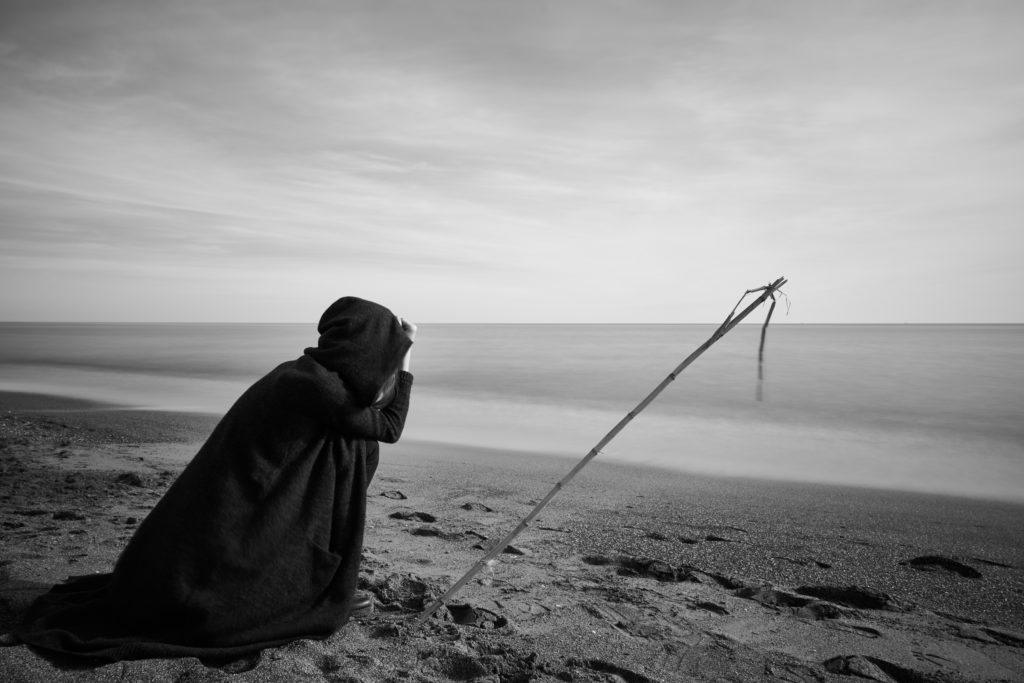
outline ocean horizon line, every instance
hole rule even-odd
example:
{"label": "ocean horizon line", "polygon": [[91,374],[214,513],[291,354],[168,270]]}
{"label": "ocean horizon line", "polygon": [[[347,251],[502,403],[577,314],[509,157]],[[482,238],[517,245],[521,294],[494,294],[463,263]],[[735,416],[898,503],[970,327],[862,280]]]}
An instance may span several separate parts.
{"label": "ocean horizon line", "polygon": [[[613,450],[626,459],[650,462],[679,459],[678,444],[685,444],[686,467],[723,473],[768,474],[771,478],[819,480],[976,494],[1024,491],[1021,414],[1024,358],[1020,353],[1024,325],[950,325],[783,324],[768,332],[767,363],[758,364],[758,324],[747,324],[724,339],[640,418],[641,430],[624,433]],[[417,377],[417,408],[405,436],[423,439],[511,445],[576,452],[575,435],[603,433],[717,327],[709,324],[586,324],[460,323],[425,325],[412,370]],[[223,414],[253,382],[284,360],[293,359],[316,340],[314,325],[287,323],[97,323],[16,324],[0,324],[0,390],[73,397],[142,410]]]}
{"label": "ocean horizon line", "polygon": [[[314,320],[288,321],[127,321],[103,320],[0,320],[0,325],[90,325],[119,326],[136,325],[165,326],[179,325],[198,326],[230,325],[247,326],[301,325],[316,324]],[[445,326],[468,326],[475,325],[498,326],[719,326],[723,321],[701,322],[541,322],[451,321],[443,322],[419,321],[416,325]],[[804,327],[810,326],[831,327],[967,327],[973,326],[994,327],[1015,327],[1024,326],[1024,321],[1018,322],[789,322],[773,320],[769,326]],[[764,321],[740,322],[738,326],[762,326]]]}

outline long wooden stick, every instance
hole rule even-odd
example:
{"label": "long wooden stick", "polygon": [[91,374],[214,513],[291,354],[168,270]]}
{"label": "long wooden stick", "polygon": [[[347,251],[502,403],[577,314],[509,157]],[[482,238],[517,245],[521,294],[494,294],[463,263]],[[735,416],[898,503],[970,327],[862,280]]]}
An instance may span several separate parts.
{"label": "long wooden stick", "polygon": [[770,297],[772,302],[770,306],[764,322],[762,326],[758,354],[758,379],[756,395],[756,400],[763,401],[764,357],[764,352],[767,328],[777,303],[773,293]]}
{"label": "long wooden stick", "polygon": [[[768,298],[772,298],[774,305],[774,293],[788,281],[783,276],[770,284],[760,288],[747,290],[724,321],[709,339],[688,356],[633,409],[614,426],[548,493],[514,529],[492,546],[478,562],[440,597],[428,606],[417,618],[416,625],[421,625],[442,605],[494,558],[502,552],[530,523],[552,498],[641,412],[687,367],[711,346],[732,329]],[[763,293],[734,318],[735,310],[747,295],[758,291]]]}

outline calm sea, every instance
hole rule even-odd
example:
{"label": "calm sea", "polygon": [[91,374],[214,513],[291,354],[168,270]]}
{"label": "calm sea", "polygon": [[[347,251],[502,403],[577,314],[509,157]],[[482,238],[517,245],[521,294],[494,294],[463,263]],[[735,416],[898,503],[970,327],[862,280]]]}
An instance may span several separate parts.
{"label": "calm sea", "polygon": [[[601,458],[705,473],[824,482],[1024,500],[1024,326],[867,326],[779,324],[769,328],[763,382],[758,400],[757,357],[759,325],[740,325],[691,366],[603,452]],[[709,325],[424,325],[420,329],[413,360],[416,387],[405,439],[533,451],[580,458],[715,328]],[[313,325],[235,324],[26,324],[0,323],[0,389],[85,398],[135,408],[223,413],[243,389],[279,362],[297,357],[316,337]]]}

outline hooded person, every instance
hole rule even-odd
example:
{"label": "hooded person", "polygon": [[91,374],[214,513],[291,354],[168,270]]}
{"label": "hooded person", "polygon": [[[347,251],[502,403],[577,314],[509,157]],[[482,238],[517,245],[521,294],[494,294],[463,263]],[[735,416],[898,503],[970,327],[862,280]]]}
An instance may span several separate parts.
{"label": "hooded person", "polygon": [[16,634],[23,642],[46,651],[109,660],[188,656],[213,659],[239,656],[304,637],[329,637],[346,622],[354,608],[366,510],[366,490],[378,464],[378,442],[395,443],[403,431],[413,379],[407,368],[415,328],[378,304],[347,296],[330,305],[318,324],[319,342],[296,360],[282,363],[248,389],[227,412],[197,454],[135,532],[110,574],[88,575],[54,587],[31,606]]}

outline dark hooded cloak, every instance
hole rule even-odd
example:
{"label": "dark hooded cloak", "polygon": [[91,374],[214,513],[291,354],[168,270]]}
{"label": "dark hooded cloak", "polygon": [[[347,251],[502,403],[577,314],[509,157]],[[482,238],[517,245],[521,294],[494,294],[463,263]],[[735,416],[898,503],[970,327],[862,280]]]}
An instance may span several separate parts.
{"label": "dark hooded cloak", "polygon": [[[249,388],[226,413],[202,448],[139,527],[110,574],[93,575],[58,585],[34,602],[17,634],[22,641],[47,651],[112,660],[175,656],[233,657],[303,637],[327,637],[348,619],[356,586],[366,510],[366,488],[377,466],[379,440],[392,444],[402,435],[413,377],[398,368],[411,343],[395,316],[383,306],[349,296],[335,302],[320,319],[318,345],[296,360],[281,364]],[[374,402],[389,380],[393,380],[393,399],[386,406]]]}

